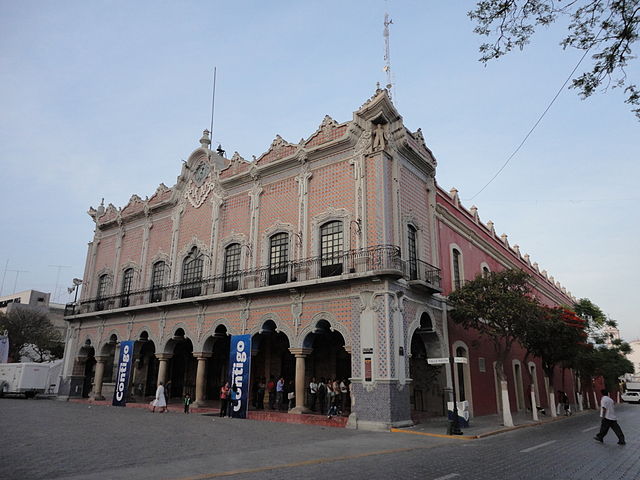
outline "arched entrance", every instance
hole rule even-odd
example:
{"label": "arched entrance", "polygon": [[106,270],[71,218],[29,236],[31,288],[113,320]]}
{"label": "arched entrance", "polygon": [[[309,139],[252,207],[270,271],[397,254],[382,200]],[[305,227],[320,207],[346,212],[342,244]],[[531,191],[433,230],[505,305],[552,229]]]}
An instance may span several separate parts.
{"label": "arched entrance", "polygon": [[155,355],[156,350],[154,342],[149,339],[148,332],[142,331],[134,346],[134,358],[132,380],[129,390],[133,396],[141,400],[148,396],[154,395],[156,390],[158,366],[158,361]]}
{"label": "arched entrance", "polygon": [[[264,379],[266,384],[272,378],[275,382],[282,376],[285,381],[285,386],[289,385],[294,381],[295,373],[295,359],[290,350],[290,341],[286,334],[278,330],[274,320],[267,320],[263,324],[259,332],[252,337],[251,382],[251,390],[252,406],[256,405],[257,385],[260,379]],[[277,408],[273,402],[269,402],[269,394],[267,393],[264,400],[266,405]],[[286,408],[286,402],[281,407]]]}
{"label": "arched entrance", "polygon": [[165,352],[171,354],[168,365],[167,378],[165,389],[168,399],[175,398],[182,398],[186,393],[190,394],[192,398],[195,398],[195,378],[197,366],[197,362],[193,355],[193,345],[191,340],[185,336],[185,332],[182,328],[178,328],[175,332],[173,338],[168,341],[165,348]]}
{"label": "arched entrance", "polygon": [[95,349],[91,344],[91,340],[87,339],[84,345],[80,349],[75,365],[75,369],[78,374],[83,376],[82,390],[81,397],[88,398],[92,389],[92,385],[94,380],[96,363],[95,354]]}
{"label": "arched entrance", "polygon": [[108,384],[106,391],[107,395],[113,395],[113,383],[115,359],[117,349],[118,339],[116,334],[112,334],[108,342],[104,343],[99,350],[99,354],[95,358],[96,361],[94,379],[92,391],[92,397],[97,400],[102,400],[106,397],[103,396],[104,385]]}
{"label": "arched entrance", "polygon": [[[309,394],[309,389],[305,387],[310,383],[311,378],[315,378],[317,382],[324,381],[324,383],[335,380],[339,385],[342,381],[348,386],[351,376],[351,354],[346,348],[346,344],[343,335],[332,327],[329,321],[322,319],[317,321],[312,330],[305,338],[303,344],[303,349],[310,349],[309,353],[305,363],[304,390],[305,397]],[[350,403],[349,392],[341,398],[341,408],[344,415],[350,410]],[[304,404],[309,406],[309,402],[306,397]]]}
{"label": "arched entrance", "polygon": [[217,400],[219,397],[218,393],[221,386],[227,381],[228,367],[230,348],[230,337],[227,332],[227,328],[223,325],[219,325],[215,330],[214,335],[208,337],[203,346],[203,351],[207,353],[212,353],[210,357],[206,358],[206,384],[204,390],[204,400]]}
{"label": "arched entrance", "polygon": [[411,337],[411,354],[409,362],[411,382],[410,387],[410,398],[412,409],[419,416],[444,416],[446,411],[445,405],[446,367],[439,365],[429,365],[426,359],[431,358],[443,357],[440,340],[433,328],[433,322],[426,312],[421,315],[420,324]]}

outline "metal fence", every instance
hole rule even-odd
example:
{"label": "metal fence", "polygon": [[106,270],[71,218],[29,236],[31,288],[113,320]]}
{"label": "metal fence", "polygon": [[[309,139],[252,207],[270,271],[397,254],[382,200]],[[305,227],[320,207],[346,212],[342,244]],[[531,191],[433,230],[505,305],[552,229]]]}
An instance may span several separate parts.
{"label": "metal fence", "polygon": [[127,307],[201,296],[224,292],[236,291],[344,275],[379,274],[387,274],[414,280],[424,281],[436,290],[440,289],[440,269],[418,259],[412,262],[402,261],[399,247],[390,245],[381,245],[372,247],[341,252],[329,256],[315,257],[246,270],[238,270],[200,280],[178,283],[85,300],[65,305],[65,316]]}

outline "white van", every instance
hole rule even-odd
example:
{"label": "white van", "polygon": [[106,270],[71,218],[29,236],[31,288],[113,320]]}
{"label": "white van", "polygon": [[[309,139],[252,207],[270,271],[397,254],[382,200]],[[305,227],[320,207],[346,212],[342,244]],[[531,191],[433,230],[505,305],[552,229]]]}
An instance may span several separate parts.
{"label": "white van", "polygon": [[640,403],[640,391],[625,391],[621,396],[621,397],[624,402],[631,403]]}

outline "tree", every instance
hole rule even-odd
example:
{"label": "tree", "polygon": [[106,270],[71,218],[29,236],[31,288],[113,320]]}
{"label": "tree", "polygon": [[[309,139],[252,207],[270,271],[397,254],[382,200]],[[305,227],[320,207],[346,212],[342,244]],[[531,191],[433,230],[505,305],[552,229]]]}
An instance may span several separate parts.
{"label": "tree", "polygon": [[7,314],[0,314],[0,331],[8,330],[9,340],[9,357],[16,362],[20,361],[21,357],[25,356],[36,362],[43,362],[48,360],[62,357],[63,349],[63,342],[60,334],[53,325],[45,312],[39,310],[27,308],[14,308]]}
{"label": "tree", "polygon": [[539,315],[539,305],[532,297],[529,283],[530,275],[516,268],[497,272],[491,272],[484,276],[477,277],[449,295],[448,300],[452,308],[451,315],[454,322],[468,329],[473,328],[492,342],[496,355],[496,370],[501,386],[502,410],[504,425],[513,426],[509,403],[509,399],[504,364],[510,353],[513,343],[517,341],[522,325]]}
{"label": "tree", "polygon": [[599,345],[607,343],[611,343],[624,353],[628,353],[631,351],[630,347],[627,343],[612,337],[611,333],[606,331],[606,327],[617,327],[616,321],[608,318],[599,307],[590,300],[586,298],[581,298],[573,305],[573,309],[576,313],[585,323],[586,329],[593,342]]}
{"label": "tree", "polygon": [[572,80],[572,88],[577,89],[583,98],[589,97],[600,87],[623,88],[626,95],[625,103],[632,105],[632,112],[640,119],[640,89],[628,80],[626,71],[629,61],[635,58],[632,52],[632,46],[639,39],[640,21],[640,0],[568,0],[563,2],[555,0],[485,0],[477,2],[475,10],[468,12],[469,17],[477,23],[474,32],[494,39],[492,43],[485,43],[480,47],[481,61],[485,63],[490,60],[499,58],[515,48],[523,49],[529,42],[538,26],[546,26],[563,17],[568,18],[567,34],[559,44],[564,48],[570,47],[587,52],[591,51],[593,63],[590,71],[585,71]]}
{"label": "tree", "polygon": [[579,352],[584,345],[587,338],[584,328],[585,322],[573,312],[563,307],[552,307],[540,306],[539,315],[520,325],[518,336],[522,345],[526,348],[527,352],[541,359],[542,367],[549,382],[549,403],[553,417],[555,416],[554,379],[555,367],[562,364],[569,364]]}
{"label": "tree", "polygon": [[593,350],[596,375],[602,376],[608,389],[613,392],[618,390],[618,379],[626,373],[634,373],[634,367],[632,363],[616,348],[611,348],[601,347]]}

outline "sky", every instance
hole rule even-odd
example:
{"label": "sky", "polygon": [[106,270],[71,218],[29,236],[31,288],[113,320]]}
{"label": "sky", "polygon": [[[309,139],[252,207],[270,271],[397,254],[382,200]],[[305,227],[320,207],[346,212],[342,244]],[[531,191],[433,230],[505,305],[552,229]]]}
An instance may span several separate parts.
{"label": "sky", "polygon": [[[640,339],[640,323],[635,308],[640,262],[636,246],[640,235],[637,180],[640,176],[638,149],[640,124],[623,102],[623,93],[613,88],[582,101],[574,90],[565,89],[519,152],[492,183],[476,196],[525,137],[579,60],[583,52],[561,49],[562,23],[538,31],[529,47],[485,65],[478,61],[481,39],[466,14],[473,1],[400,0],[246,1],[225,2],[203,1],[0,1],[0,282],[0,295],[30,289],[52,292],[56,303],[74,300],[66,291],[74,277],[81,278],[94,224],[85,211],[102,201],[124,208],[132,194],[151,196],[159,184],[174,185],[181,167],[210,123],[213,68],[217,68],[213,145],[221,144],[229,156],[236,150],[247,160],[266,152],[277,133],[293,144],[315,132],[326,114],[343,123],[374,93],[377,81],[385,85],[383,25],[385,10],[390,14],[390,57],[394,81],[393,100],[409,129],[421,129],[438,162],[436,181],[446,190],[456,187],[466,208],[477,205],[482,222],[493,221],[498,234],[507,233],[510,240],[578,298],[589,298],[618,323],[624,340]],[[626,70],[631,79],[639,80],[638,62]]]}

